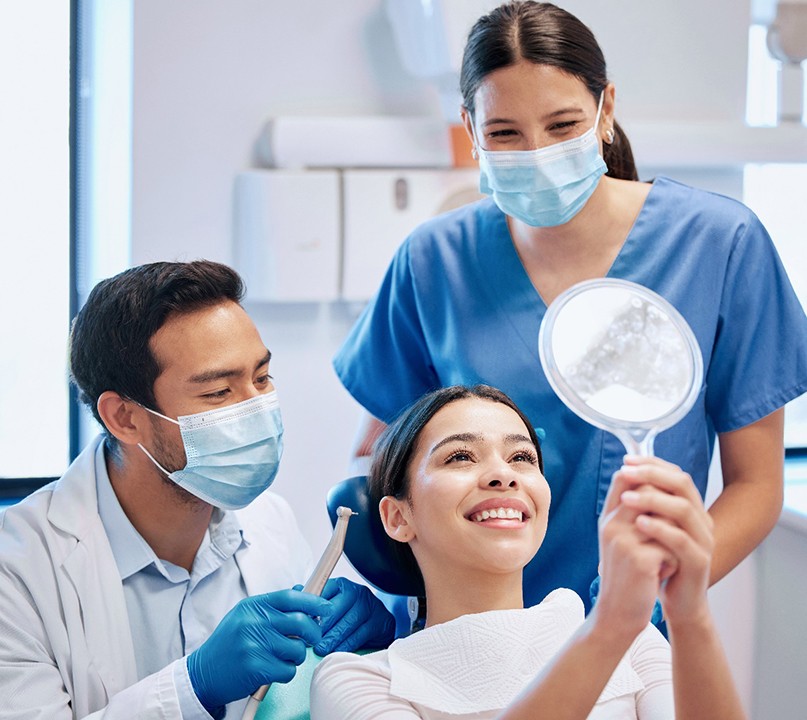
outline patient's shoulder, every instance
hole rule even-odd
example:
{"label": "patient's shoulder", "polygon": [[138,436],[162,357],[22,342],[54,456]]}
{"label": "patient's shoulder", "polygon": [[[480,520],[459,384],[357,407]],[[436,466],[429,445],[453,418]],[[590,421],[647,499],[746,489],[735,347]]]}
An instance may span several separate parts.
{"label": "patient's shoulder", "polygon": [[391,677],[387,650],[383,650],[368,654],[359,654],[338,652],[327,656],[319,664],[314,673],[311,686],[311,720],[332,720],[347,718],[354,720],[373,720],[393,710],[399,711],[396,718],[419,717],[411,704],[390,694]]}

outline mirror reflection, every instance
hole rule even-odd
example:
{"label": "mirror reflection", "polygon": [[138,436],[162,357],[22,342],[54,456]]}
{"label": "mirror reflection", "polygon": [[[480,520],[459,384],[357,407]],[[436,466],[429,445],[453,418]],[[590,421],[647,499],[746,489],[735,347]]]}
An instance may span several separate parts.
{"label": "mirror reflection", "polygon": [[636,443],[645,442],[652,451],[652,437],[680,420],[692,406],[702,381],[702,362],[699,347],[688,324],[667,301],[645,287],[624,280],[598,279],[577,284],[556,299],[549,308],[542,323],[539,345],[541,360],[551,385],[566,405],[586,421],[612,432],[622,439],[629,451],[637,450]]}

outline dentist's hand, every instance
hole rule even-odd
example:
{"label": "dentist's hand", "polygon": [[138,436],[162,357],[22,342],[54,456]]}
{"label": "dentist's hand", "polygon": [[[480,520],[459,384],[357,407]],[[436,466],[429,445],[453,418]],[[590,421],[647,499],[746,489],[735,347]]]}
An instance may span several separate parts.
{"label": "dentist's hand", "polygon": [[313,595],[293,590],[282,590],[276,592],[250,597],[239,602],[222,620],[207,640],[186,659],[192,686],[202,705],[210,713],[230,702],[247,697],[261,686],[274,682],[288,683],[295,675],[296,667],[306,658],[306,644],[313,645],[321,641],[322,632],[316,618],[327,618],[332,609],[330,601]]}
{"label": "dentist's hand", "polygon": [[378,598],[365,586],[359,585],[344,578],[335,578],[328,581],[323,590],[322,597],[328,599],[331,605],[330,615],[322,620],[322,640],[314,645],[314,651],[320,656],[336,651],[350,651],[366,647],[385,648],[394,640],[395,628],[395,619]]}

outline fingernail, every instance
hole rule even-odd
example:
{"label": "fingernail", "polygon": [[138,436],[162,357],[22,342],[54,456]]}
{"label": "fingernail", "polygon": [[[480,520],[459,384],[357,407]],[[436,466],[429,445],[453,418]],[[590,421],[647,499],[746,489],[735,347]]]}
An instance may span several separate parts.
{"label": "fingernail", "polygon": [[639,467],[632,465],[623,465],[620,469],[620,471],[629,475],[637,474],[639,471]]}

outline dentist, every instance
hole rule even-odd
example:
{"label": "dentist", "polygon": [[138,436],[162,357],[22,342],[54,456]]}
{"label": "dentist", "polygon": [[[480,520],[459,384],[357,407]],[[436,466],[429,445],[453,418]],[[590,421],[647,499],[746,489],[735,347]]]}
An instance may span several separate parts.
{"label": "dentist", "polygon": [[271,355],[240,303],[244,288],[240,278],[230,267],[208,261],[159,263],[135,267],[96,285],[75,321],[70,340],[70,369],[83,398],[104,429],[58,480],[5,511],[0,520],[0,716],[2,720],[92,718],[240,718],[244,698],[263,684],[290,681],[310,644],[319,653],[387,645],[393,638],[394,620],[368,589],[341,579],[330,580],[321,598],[289,588],[307,577],[312,557],[287,503],[268,490],[276,474],[282,451],[283,430],[277,396],[269,370]]}

